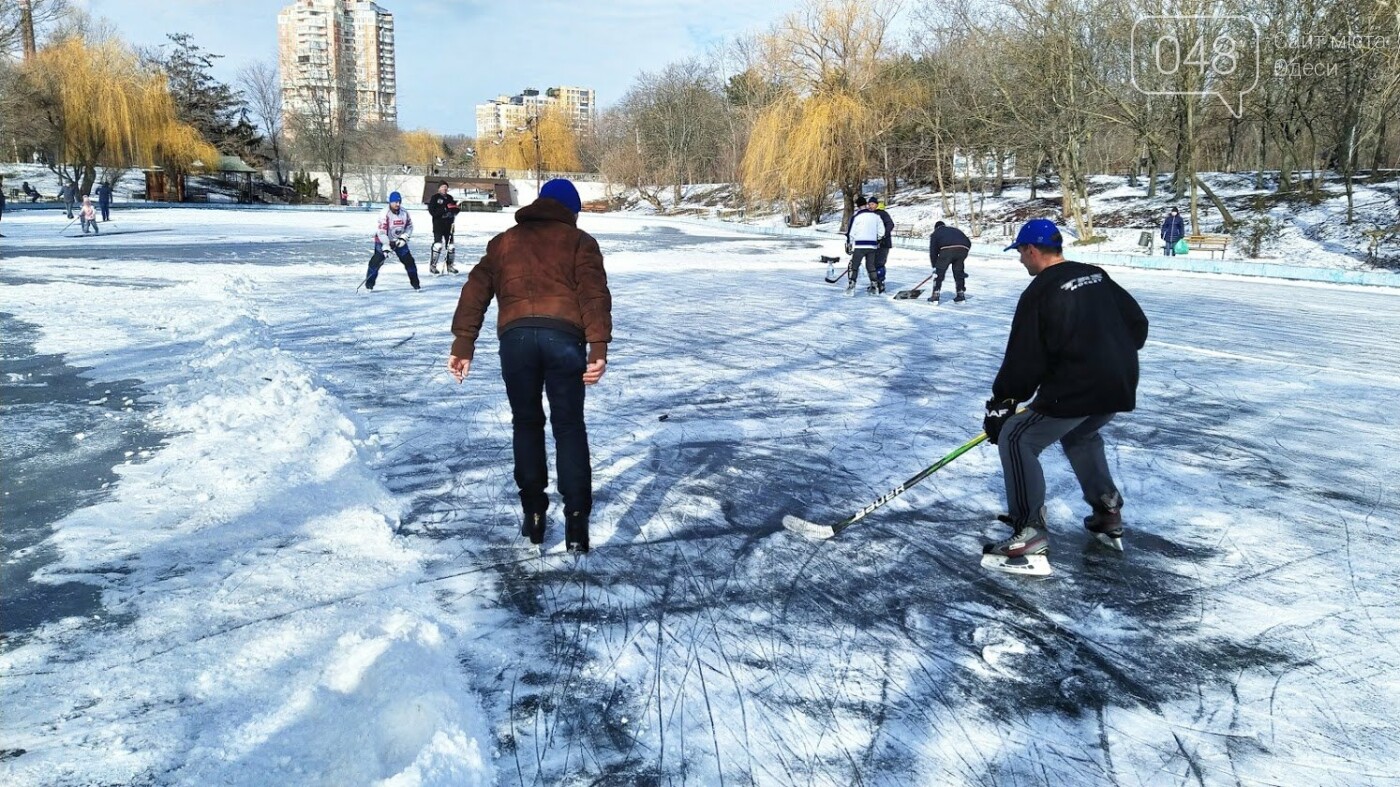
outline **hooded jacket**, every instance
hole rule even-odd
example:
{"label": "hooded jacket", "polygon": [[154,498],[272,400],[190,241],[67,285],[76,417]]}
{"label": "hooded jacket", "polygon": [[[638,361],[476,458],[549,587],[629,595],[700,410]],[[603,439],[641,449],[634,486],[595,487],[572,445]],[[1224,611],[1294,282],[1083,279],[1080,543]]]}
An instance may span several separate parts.
{"label": "hooded jacket", "polygon": [[487,307],[494,297],[498,302],[497,335],[519,326],[554,327],[573,334],[590,344],[590,361],[606,358],[607,343],[612,339],[611,300],[599,245],[591,235],[576,228],[577,215],[555,199],[542,198],[515,212],[516,226],[494,237],[462,288],[451,329],[455,337],[450,354],[471,360]]}

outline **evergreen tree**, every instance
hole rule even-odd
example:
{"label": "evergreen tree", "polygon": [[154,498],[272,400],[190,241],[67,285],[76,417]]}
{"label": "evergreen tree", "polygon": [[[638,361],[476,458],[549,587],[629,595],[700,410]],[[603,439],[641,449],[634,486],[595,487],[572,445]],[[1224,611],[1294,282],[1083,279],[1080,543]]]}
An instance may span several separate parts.
{"label": "evergreen tree", "polygon": [[168,80],[170,93],[176,104],[179,119],[195,128],[223,154],[248,158],[253,156],[261,142],[255,126],[248,118],[248,107],[241,93],[214,78],[211,73],[214,62],[222,56],[207,52],[193,42],[192,35],[185,33],[166,34],[172,45],[162,51],[146,54],[147,60],[164,72]]}

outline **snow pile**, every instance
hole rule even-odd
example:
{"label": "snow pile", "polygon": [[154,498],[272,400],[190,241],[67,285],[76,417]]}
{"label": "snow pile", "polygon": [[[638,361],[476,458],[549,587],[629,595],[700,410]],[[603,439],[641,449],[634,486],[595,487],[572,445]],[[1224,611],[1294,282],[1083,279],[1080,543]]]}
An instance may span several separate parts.
{"label": "snow pile", "polygon": [[[197,279],[163,290],[123,290],[104,297],[81,285],[53,285],[73,292],[77,315],[126,311],[124,331],[94,336],[78,330],[55,330],[46,343],[85,358],[136,356],[103,364],[110,372],[165,365],[157,419],[163,431],[177,435],[148,461],[118,467],[120,482],[109,500],[77,511],[58,524],[51,540],[60,557],[34,577],[40,581],[84,581],[102,586],[104,615],[97,620],[67,619],[45,629],[35,642],[0,658],[4,673],[34,676],[9,696],[7,745],[31,751],[10,768],[11,783],[42,783],[55,777],[127,784],[159,776],[189,783],[299,783],[490,784],[489,740],[477,698],[463,685],[453,643],[456,633],[420,590],[423,555],[394,535],[403,507],[368,466],[378,444],[298,360],[278,348],[276,330],[247,308],[259,289],[242,273],[202,273]],[[85,719],[102,719],[96,736]],[[45,729],[40,720],[67,719]]]}

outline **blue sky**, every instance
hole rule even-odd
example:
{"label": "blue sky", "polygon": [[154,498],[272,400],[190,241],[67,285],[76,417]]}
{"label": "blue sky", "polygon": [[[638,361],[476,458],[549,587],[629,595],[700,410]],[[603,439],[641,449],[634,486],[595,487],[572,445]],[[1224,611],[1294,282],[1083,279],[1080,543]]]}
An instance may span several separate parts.
{"label": "blue sky", "polygon": [[[795,0],[500,0],[386,0],[378,4],[395,14],[400,121],[403,128],[427,128],[438,133],[475,133],[474,105],[504,93],[513,94],[526,86],[573,85],[595,88],[600,106],[614,106],[641,72],[659,70],[669,63],[704,54],[710,48],[747,31],[760,31],[799,5]],[[255,60],[276,61],[276,15],[290,0],[79,0],[92,14],[109,19],[127,41],[140,45],[164,44],[166,32],[188,32],[203,49],[224,56],[215,75],[230,83],[240,67]]]}

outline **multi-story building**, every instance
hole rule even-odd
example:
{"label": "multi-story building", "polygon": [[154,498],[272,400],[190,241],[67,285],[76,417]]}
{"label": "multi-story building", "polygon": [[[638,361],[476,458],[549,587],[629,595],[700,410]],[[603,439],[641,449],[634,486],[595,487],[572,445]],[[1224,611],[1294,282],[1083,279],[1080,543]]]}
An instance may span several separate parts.
{"label": "multi-story building", "polygon": [[279,59],[285,115],[309,111],[332,118],[342,118],[353,128],[376,122],[397,123],[395,54],[393,15],[370,0],[297,0],[278,14]]}
{"label": "multi-story building", "polygon": [[551,109],[563,112],[574,130],[584,134],[592,132],[596,119],[596,99],[594,90],[580,87],[560,86],[548,88],[543,92],[529,87],[516,96],[502,95],[491,101],[476,106],[477,138],[496,136],[512,129],[525,127],[528,118],[537,117],[543,112]]}

